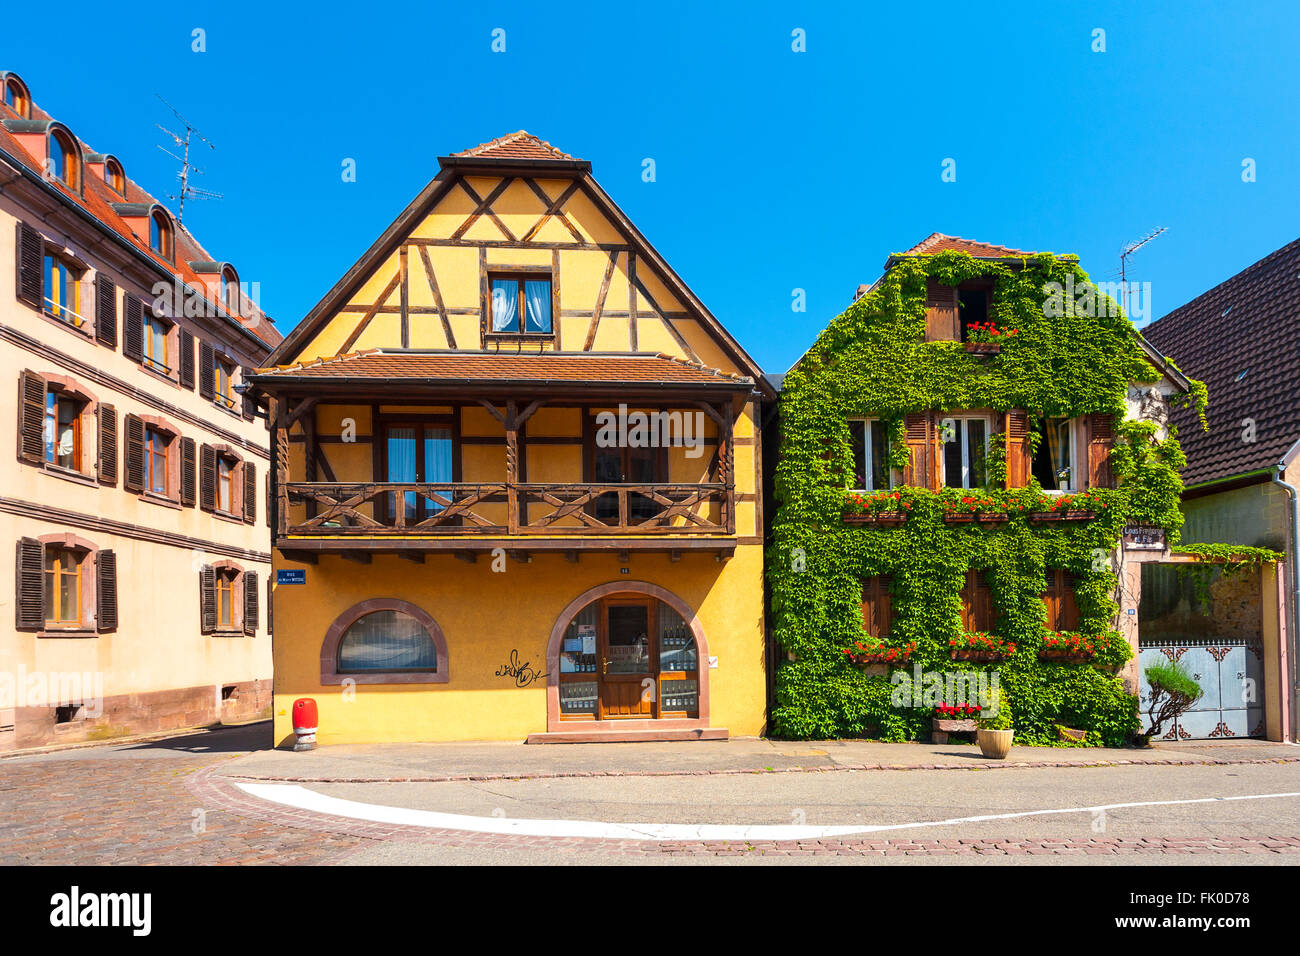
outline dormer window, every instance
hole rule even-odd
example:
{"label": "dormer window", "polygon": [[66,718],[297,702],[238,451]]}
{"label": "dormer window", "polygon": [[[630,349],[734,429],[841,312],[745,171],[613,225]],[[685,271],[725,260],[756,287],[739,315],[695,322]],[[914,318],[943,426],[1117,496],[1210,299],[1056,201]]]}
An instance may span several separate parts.
{"label": "dormer window", "polygon": [[150,248],[163,257],[170,260],[173,254],[173,233],[170,221],[166,213],[159,209],[154,209],[150,215]]}
{"label": "dormer window", "polygon": [[222,269],[220,276],[220,296],[221,302],[227,313],[234,316],[239,314],[239,288],[237,276],[233,268],[227,266]]}
{"label": "dormer window", "polygon": [[490,276],[490,333],[496,335],[552,335],[551,275],[533,275],[511,274]]}
{"label": "dormer window", "polygon": [[5,76],[3,92],[5,104],[22,118],[30,118],[30,97],[24,84],[15,75]]}
{"label": "dormer window", "polygon": [[48,156],[48,172],[51,177],[60,181],[71,190],[75,191],[79,190],[80,178],[80,151],[70,135],[64,130],[57,129],[52,131],[49,137]]}
{"label": "dormer window", "polygon": [[119,195],[125,197],[126,183],[123,169],[120,163],[110,157],[104,163],[104,180],[111,189]]}

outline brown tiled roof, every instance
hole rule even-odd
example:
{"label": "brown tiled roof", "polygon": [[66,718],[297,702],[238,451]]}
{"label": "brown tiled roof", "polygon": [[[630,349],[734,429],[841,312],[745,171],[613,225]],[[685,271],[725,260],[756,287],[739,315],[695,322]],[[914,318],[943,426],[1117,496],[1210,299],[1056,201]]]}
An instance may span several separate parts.
{"label": "brown tiled roof", "polygon": [[558,149],[525,130],[521,130],[451,155],[466,158],[544,160],[558,160],[577,161],[577,158]]}
{"label": "brown tiled roof", "polygon": [[[1300,400],[1295,389],[1300,376],[1300,240],[1296,240],[1146,327],[1142,334],[1189,376],[1204,381],[1208,387],[1210,432],[1202,431],[1191,409],[1178,409],[1173,416],[1188,462],[1183,474],[1187,486],[1248,473],[1273,466],[1300,436]],[[1255,442],[1243,441],[1244,419],[1255,420]]]}
{"label": "brown tiled roof", "polygon": [[1035,253],[1003,246],[966,239],[935,232],[919,243],[900,255],[925,255],[948,251],[963,252],[978,258],[1012,258],[1035,255]]}
{"label": "brown tiled roof", "polygon": [[[119,195],[102,178],[83,169],[81,194],[69,189],[60,181],[52,177],[47,178],[65,200],[82,208],[126,240],[168,272],[180,275],[185,283],[206,295],[206,284],[189,265],[189,261],[210,261],[214,259],[184,226],[175,222],[175,262],[170,262],[149,248],[148,235],[138,236],[114,209],[112,204],[129,203],[162,203],[128,178],[125,196]],[[45,157],[32,156],[9,131],[0,123],[0,148],[32,171],[41,173]],[[247,319],[235,319],[269,346],[274,347],[283,337],[259,309]],[[54,120],[33,101],[30,108],[31,120]],[[0,101],[0,120],[20,118],[19,114]],[[84,156],[98,152],[78,138]]]}
{"label": "brown tiled roof", "polygon": [[670,385],[752,385],[753,380],[662,354],[563,353],[423,352],[373,349],[309,362],[258,370],[255,377],[265,382],[287,379],[399,380],[458,383],[463,382],[535,382]]}

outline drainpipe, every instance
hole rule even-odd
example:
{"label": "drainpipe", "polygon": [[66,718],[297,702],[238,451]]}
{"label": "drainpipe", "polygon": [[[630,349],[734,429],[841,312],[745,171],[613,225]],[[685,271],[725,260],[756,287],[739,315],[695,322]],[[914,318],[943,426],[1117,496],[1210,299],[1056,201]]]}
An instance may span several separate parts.
{"label": "drainpipe", "polygon": [[1300,490],[1284,480],[1286,469],[1300,451],[1300,440],[1297,440],[1276,464],[1276,473],[1272,475],[1270,481],[1287,495],[1289,512],[1287,561],[1289,576],[1289,584],[1286,605],[1283,609],[1287,629],[1288,675],[1291,681],[1290,692],[1283,701],[1290,713],[1285,735],[1294,741],[1299,735],[1297,725],[1296,691],[1300,684],[1300,676],[1297,672],[1297,654],[1300,650],[1297,632],[1297,613],[1300,609]]}

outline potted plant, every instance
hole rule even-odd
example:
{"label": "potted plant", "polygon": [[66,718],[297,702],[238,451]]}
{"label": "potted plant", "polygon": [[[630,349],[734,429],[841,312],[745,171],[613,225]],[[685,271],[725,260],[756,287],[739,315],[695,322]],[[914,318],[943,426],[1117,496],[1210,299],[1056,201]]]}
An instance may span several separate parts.
{"label": "potted plant", "polygon": [[990,320],[982,323],[978,322],[971,323],[967,328],[964,346],[967,353],[982,354],[995,354],[1001,351],[1002,344],[1010,338],[1018,334],[1018,329],[1013,328],[1004,330],[997,326],[994,321]]}
{"label": "potted plant", "polygon": [[912,502],[902,500],[899,492],[880,492],[866,495],[850,491],[846,495],[842,518],[846,524],[857,525],[900,525],[905,522],[912,507]]}
{"label": "potted plant", "polygon": [[905,665],[916,648],[916,642],[914,641],[902,647],[888,647],[884,645],[870,646],[861,642],[856,642],[853,647],[844,649],[844,654],[848,657],[849,661],[869,674],[883,675],[889,673],[890,669]]}
{"label": "potted plant", "polygon": [[1168,661],[1147,666],[1143,675],[1150,688],[1151,696],[1147,716],[1151,723],[1147,730],[1136,739],[1140,746],[1148,746],[1151,738],[1160,736],[1166,722],[1175,721],[1203,696],[1204,691],[1180,661]]}
{"label": "potted plant", "polygon": [[949,639],[950,655],[952,660],[991,662],[1003,661],[1015,653],[1016,644],[983,632],[967,632],[962,639]]}
{"label": "potted plant", "polygon": [[1014,734],[1011,709],[1000,689],[993,706],[977,720],[976,740],[983,756],[993,759],[1006,759],[1012,746]]}

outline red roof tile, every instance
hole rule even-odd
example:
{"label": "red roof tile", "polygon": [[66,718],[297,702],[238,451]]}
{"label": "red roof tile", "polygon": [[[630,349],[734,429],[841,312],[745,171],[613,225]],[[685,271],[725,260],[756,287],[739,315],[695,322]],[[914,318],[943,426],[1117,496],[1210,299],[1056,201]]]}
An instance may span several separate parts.
{"label": "red roof tile", "polygon": [[499,382],[519,381],[559,383],[743,385],[754,381],[663,354],[551,353],[518,354],[513,353],[388,351],[375,349],[303,363],[258,370],[255,377],[266,382],[288,379],[393,379],[456,382],[472,381]]}
{"label": "red roof tile", "polygon": [[580,161],[577,158],[558,149],[525,130],[521,130],[510,134],[451,155],[466,158]]}
{"label": "red roof tile", "polygon": [[948,251],[963,252],[978,258],[1014,258],[1035,255],[1035,253],[1003,246],[966,239],[935,232],[910,249],[900,255],[925,255]]}
{"label": "red roof tile", "polygon": [[[1208,385],[1210,432],[1203,432],[1191,409],[1177,409],[1172,416],[1188,460],[1183,476],[1187,486],[1273,467],[1300,436],[1300,403],[1294,386],[1300,371],[1300,240],[1296,240],[1142,329],[1142,334],[1163,353],[1170,356],[1186,374]],[[1254,422],[1253,442],[1244,440],[1247,418]]]}

